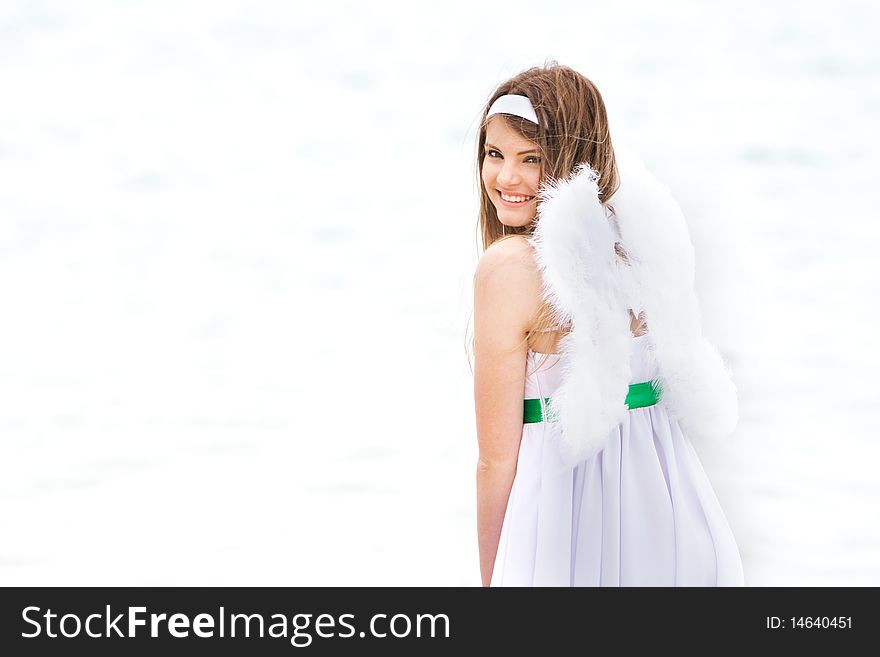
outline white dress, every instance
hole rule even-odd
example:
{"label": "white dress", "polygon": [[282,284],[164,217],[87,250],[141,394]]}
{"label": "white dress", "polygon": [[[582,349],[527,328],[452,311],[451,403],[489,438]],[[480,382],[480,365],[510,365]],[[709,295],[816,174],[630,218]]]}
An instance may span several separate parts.
{"label": "white dress", "polygon": [[[490,586],[744,586],[741,558],[732,531],[694,449],[676,421],[670,419],[662,400],[657,405],[629,410],[626,419],[611,432],[603,450],[572,468],[562,467],[556,445],[557,423],[545,422],[524,424],[516,474],[508,501]],[[535,373],[544,354],[528,351],[525,398],[551,397],[560,381],[559,354],[551,354]],[[632,383],[649,381],[657,374],[649,368],[646,352],[651,332],[633,338]]]}

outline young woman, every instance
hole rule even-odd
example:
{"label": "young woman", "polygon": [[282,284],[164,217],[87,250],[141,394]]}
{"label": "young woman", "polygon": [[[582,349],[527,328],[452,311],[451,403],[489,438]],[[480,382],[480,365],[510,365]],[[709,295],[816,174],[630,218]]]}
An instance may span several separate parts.
{"label": "young woman", "polygon": [[480,224],[484,249],[474,279],[474,387],[479,456],[477,471],[478,538],[483,586],[743,586],[742,564],[734,536],[689,439],[730,435],[737,422],[736,389],[717,350],[703,337],[693,282],[693,250],[681,210],[669,193],[634,156],[612,147],[604,102],[595,86],[575,70],[554,63],[525,71],[497,87],[486,104],[478,140],[478,175],[481,185]]}

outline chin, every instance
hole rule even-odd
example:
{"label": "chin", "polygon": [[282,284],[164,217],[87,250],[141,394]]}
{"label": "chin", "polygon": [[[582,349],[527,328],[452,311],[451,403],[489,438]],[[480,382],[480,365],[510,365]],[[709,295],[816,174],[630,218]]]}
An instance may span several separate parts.
{"label": "chin", "polygon": [[501,224],[510,228],[521,228],[530,225],[534,220],[534,216],[530,217],[523,216],[523,217],[519,219],[508,217],[502,217],[501,213],[498,213],[498,219]]}

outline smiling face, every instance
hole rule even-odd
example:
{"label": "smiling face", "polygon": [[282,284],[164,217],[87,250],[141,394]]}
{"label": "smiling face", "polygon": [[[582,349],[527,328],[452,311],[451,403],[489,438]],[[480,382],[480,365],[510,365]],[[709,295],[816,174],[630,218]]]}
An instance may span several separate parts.
{"label": "smiling face", "polygon": [[481,171],[482,181],[488,195],[496,209],[499,221],[506,226],[515,227],[525,226],[532,222],[536,214],[536,200],[541,174],[541,160],[538,145],[522,136],[515,130],[499,115],[494,115],[489,119],[486,130],[486,140]]}

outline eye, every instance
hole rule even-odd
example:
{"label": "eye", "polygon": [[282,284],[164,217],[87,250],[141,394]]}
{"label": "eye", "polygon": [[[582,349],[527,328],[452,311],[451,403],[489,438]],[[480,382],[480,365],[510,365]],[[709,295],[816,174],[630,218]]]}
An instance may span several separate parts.
{"label": "eye", "polygon": [[529,156],[526,160],[527,163],[534,163],[536,164],[541,162],[540,157],[536,156]]}
{"label": "eye", "polygon": [[501,154],[497,151],[493,149],[487,149],[485,152],[486,156],[491,157],[496,157],[496,154],[499,158]]}

